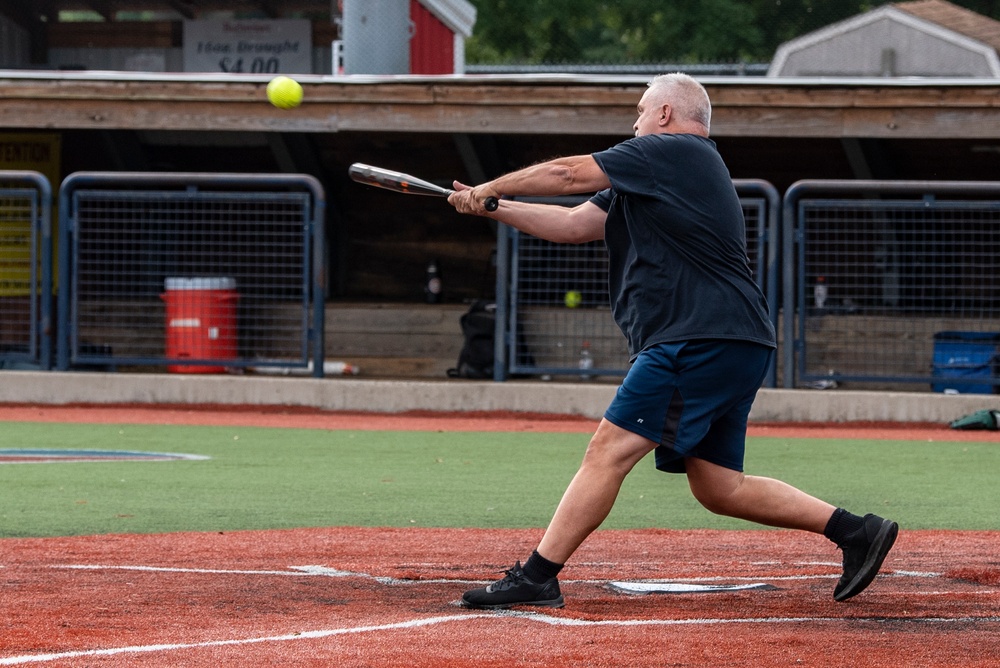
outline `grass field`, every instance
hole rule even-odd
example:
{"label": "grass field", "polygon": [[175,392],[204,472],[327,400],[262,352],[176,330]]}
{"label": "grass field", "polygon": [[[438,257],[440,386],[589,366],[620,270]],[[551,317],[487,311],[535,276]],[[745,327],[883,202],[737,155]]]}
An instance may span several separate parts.
{"label": "grass field", "polygon": [[[892,437],[903,430],[839,430],[763,429],[750,439],[747,471],[781,478],[856,512],[877,512],[901,522],[900,538],[873,586],[844,605],[830,597],[841,568],[834,544],[810,533],[771,530],[711,515],[693,501],[683,477],[657,473],[648,459],[633,471],[607,524],[584,543],[560,579],[568,605],[562,610],[469,611],[455,606],[461,591],[499,576],[495,571],[530,553],[582,455],[591,423],[563,430],[556,424],[519,424],[516,431],[457,430],[440,417],[417,426],[366,416],[326,421],[298,414],[257,416],[265,426],[192,426],[193,412],[162,410],[142,418],[134,407],[101,424],[111,411],[35,409],[37,422],[16,419],[0,423],[0,449],[168,452],[204,456],[202,460],[2,464],[0,475],[0,665],[200,667],[291,665],[400,668],[456,668],[470,665],[525,668],[789,665],[838,666],[955,666],[987,668],[1000,653],[994,480],[1000,457],[995,440],[966,438],[943,430],[912,430],[910,440]],[[630,595],[610,585],[620,581],[668,588],[672,593]],[[246,425],[251,412],[212,415],[213,424]]]}
{"label": "grass field", "polygon": [[[576,468],[588,439],[586,434],[378,431],[139,425],[99,425],[4,422],[2,447],[29,449],[97,449],[187,453],[209,456],[199,461],[0,465],[0,537],[26,537],[340,526],[523,528],[543,527]],[[995,474],[1000,468],[1000,449],[994,443],[752,438],[748,447],[747,472],[781,478],[835,504],[892,517],[909,529],[991,530],[1000,528],[996,514]],[[745,522],[710,515],[692,499],[683,477],[656,472],[648,458],[634,469],[605,528],[756,529]]]}

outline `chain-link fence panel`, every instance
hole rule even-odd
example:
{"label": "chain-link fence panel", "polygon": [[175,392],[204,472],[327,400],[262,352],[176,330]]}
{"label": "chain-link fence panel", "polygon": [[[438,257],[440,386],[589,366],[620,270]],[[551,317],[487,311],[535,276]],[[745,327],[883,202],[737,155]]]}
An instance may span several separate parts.
{"label": "chain-link fence panel", "polygon": [[60,291],[59,367],[86,365],[108,367],[162,365],[177,373],[217,372],[236,367],[305,367],[314,361],[317,375],[322,372],[323,310],[322,265],[322,189],[311,177],[296,176],[181,174],[141,175],[75,174],[63,184],[61,199],[63,261],[67,289]]}

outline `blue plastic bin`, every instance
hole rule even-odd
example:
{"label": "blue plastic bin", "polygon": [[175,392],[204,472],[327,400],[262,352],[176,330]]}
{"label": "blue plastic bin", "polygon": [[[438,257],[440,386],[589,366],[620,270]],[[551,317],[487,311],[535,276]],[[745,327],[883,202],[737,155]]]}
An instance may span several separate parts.
{"label": "blue plastic bin", "polygon": [[934,334],[933,372],[936,382],[932,383],[932,390],[936,392],[951,390],[961,393],[988,394],[1000,391],[990,380],[997,380],[1000,375],[1000,334],[977,332],[945,331]]}

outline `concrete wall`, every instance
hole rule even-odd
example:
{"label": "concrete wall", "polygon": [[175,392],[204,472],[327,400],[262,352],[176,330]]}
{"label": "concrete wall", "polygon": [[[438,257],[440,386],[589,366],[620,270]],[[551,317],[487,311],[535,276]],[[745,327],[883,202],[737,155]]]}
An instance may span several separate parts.
{"label": "concrete wall", "polygon": [[[513,381],[502,383],[463,380],[421,381],[360,380],[342,377],[323,379],[220,375],[69,373],[2,371],[0,375],[0,403],[61,404],[85,403],[164,404],[194,405],[203,404],[302,406],[324,409],[397,413],[412,410],[445,411],[506,411],[581,415],[597,419],[602,416],[616,389],[615,384],[587,383],[554,383]],[[1000,410],[1000,395],[946,395],[926,393],[856,392],[836,390],[824,391],[761,389],[751,414],[752,421],[839,422],[883,421],[945,424],[970,413],[987,408]]]}

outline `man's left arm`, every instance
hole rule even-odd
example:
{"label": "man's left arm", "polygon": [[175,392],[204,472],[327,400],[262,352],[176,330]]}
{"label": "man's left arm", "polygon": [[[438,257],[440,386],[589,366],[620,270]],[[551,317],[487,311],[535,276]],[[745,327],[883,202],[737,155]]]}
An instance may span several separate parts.
{"label": "man's left arm", "polygon": [[505,175],[486,183],[470,188],[456,182],[455,186],[458,192],[449,198],[449,202],[461,213],[480,215],[486,214],[483,204],[488,197],[519,196],[552,196],[595,192],[610,187],[610,181],[597,162],[590,154],[559,158],[538,164]]}

